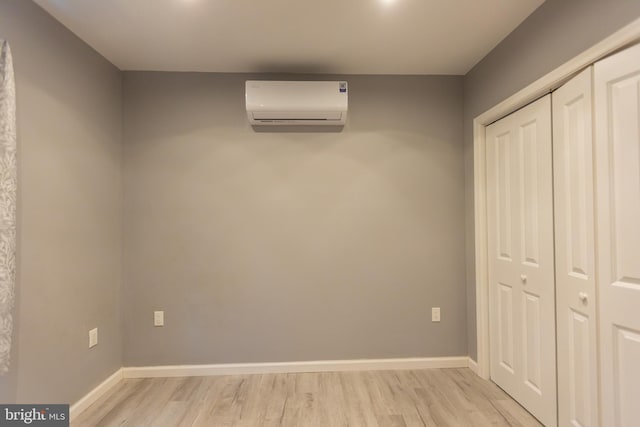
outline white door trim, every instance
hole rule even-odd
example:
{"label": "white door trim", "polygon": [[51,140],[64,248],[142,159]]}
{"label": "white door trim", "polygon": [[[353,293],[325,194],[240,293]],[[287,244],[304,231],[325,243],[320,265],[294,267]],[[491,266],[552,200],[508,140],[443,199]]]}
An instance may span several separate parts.
{"label": "white door trim", "polygon": [[486,151],[485,130],[486,126],[559,87],[574,75],[593,63],[615,51],[636,42],[640,41],[640,18],[613,34],[503,101],[476,117],[473,122],[474,136],[474,190],[475,236],[476,294],[477,356],[478,375],[489,380],[490,369],[489,348],[488,278],[487,265],[488,261],[487,244],[486,168],[485,159]]}

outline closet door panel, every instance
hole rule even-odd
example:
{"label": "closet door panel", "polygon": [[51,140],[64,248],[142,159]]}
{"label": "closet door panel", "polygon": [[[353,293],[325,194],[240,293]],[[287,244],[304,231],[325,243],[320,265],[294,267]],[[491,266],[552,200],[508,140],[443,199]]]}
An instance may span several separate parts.
{"label": "closet door panel", "polygon": [[595,256],[594,239],[595,230],[594,217],[594,203],[592,113],[592,68],[590,67],[552,94],[553,102],[553,122],[556,270],[556,283],[558,366],[558,409],[559,425],[589,427],[598,425],[598,403],[596,295],[594,271]]}
{"label": "closet door panel", "polygon": [[508,123],[497,122],[488,129],[487,138],[488,181],[491,187],[488,193],[488,201],[492,214],[488,227],[493,238],[489,243],[489,253],[492,261],[489,266],[491,280],[490,317],[493,328],[490,335],[492,357],[491,362],[491,377],[505,388],[515,390],[518,386],[518,374],[521,370],[521,364],[515,353],[520,346],[521,338],[517,327],[520,323],[520,310],[518,310],[517,285],[514,279],[518,276],[517,260],[519,251],[516,230],[518,219],[516,213],[516,188],[517,184],[516,149],[514,138]]}
{"label": "closet door panel", "polygon": [[547,426],[556,426],[555,300],[554,267],[551,121],[551,96],[547,96],[487,127],[486,131],[487,149],[487,177],[489,280],[491,378]]}
{"label": "closet door panel", "polygon": [[601,378],[602,426],[637,426],[640,418],[640,198],[640,44],[595,63],[596,170],[597,208],[597,254],[601,351]]}

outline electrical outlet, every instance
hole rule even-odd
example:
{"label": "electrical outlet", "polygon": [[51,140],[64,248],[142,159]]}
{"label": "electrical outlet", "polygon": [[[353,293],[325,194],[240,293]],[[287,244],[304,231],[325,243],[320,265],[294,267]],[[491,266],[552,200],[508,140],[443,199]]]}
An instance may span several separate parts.
{"label": "electrical outlet", "polygon": [[164,326],[164,311],[154,311],[154,326]]}
{"label": "electrical outlet", "polygon": [[97,345],[98,343],[98,329],[97,327],[89,331],[89,348],[91,348]]}
{"label": "electrical outlet", "polygon": [[439,307],[433,307],[432,310],[432,322],[440,322],[441,318],[441,314],[440,309]]}

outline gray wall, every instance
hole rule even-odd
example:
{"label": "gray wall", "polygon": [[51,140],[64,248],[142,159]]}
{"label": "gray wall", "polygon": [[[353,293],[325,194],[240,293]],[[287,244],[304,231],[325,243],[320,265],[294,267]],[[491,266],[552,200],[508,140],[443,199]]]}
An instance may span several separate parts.
{"label": "gray wall", "polygon": [[475,117],[562,64],[640,16],[640,0],[547,0],[464,77],[465,192],[467,281],[467,324],[469,354],[475,359],[477,355],[475,311],[475,280],[473,196],[473,135],[472,122]]}
{"label": "gray wall", "polygon": [[[122,274],[121,262],[122,250],[122,143],[122,75],[117,69],[29,0],[1,0],[0,5],[0,37],[9,41],[13,53],[17,87],[18,153],[18,268],[16,317],[11,372],[0,378],[0,402],[73,403],[121,366],[121,331],[119,303]],[[100,344],[88,350],[88,330],[98,325]]]}
{"label": "gray wall", "polygon": [[[125,366],[145,365],[467,355],[465,318],[462,111],[462,77],[396,77],[348,76],[350,92],[350,116],[343,132],[256,132],[249,126],[244,109],[244,80],[260,76],[277,80],[288,76],[126,72],[124,81],[125,105]],[[152,310],[165,310],[165,328],[152,327]],[[430,323],[430,307],[442,306],[442,323]],[[295,78],[336,79],[340,76],[299,76]]]}

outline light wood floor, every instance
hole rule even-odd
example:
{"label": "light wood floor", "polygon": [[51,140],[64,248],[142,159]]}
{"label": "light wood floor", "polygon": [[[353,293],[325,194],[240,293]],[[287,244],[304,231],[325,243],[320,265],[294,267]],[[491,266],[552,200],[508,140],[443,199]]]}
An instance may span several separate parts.
{"label": "light wood floor", "polygon": [[126,379],[72,422],[71,426],[252,426],[452,426],[541,426],[534,418],[494,384],[481,379],[467,369],[435,369],[431,370],[282,374],[176,378]]}

